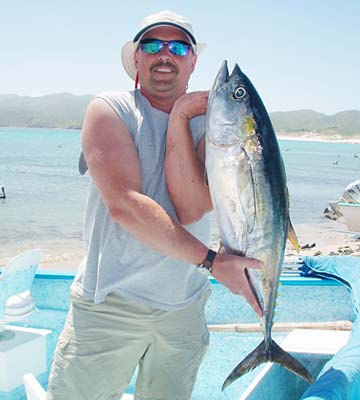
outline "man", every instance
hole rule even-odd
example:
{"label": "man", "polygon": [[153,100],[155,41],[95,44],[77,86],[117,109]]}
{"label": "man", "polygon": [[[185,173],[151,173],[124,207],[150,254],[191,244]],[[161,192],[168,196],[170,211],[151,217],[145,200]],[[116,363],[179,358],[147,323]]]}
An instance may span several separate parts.
{"label": "man", "polygon": [[161,400],[190,399],[198,368],[208,344],[208,333],[203,309],[209,294],[208,277],[200,272],[210,273],[233,292],[244,295],[258,314],[262,314],[245,276],[245,268],[261,268],[260,261],[226,254],[217,254],[206,246],[208,231],[207,219],[202,217],[212,209],[208,188],[204,181],[204,115],[206,111],[208,92],[186,93],[187,84],[194,69],[201,46],[196,40],[189,20],[168,11],[146,17],[143,25],[132,41],[125,44],[122,53],[122,62],[129,76],[140,83],[140,90],[124,93],[105,93],[96,97],[89,106],[83,125],[82,136],[83,157],[80,164],[83,174],[88,165],[92,183],[85,214],[84,237],[86,256],[72,285],[72,303],[64,330],[59,340],[50,376],[48,399],[106,399],[118,399],[126,388],[137,365],[138,373],[135,391],[135,400],[154,399]]}

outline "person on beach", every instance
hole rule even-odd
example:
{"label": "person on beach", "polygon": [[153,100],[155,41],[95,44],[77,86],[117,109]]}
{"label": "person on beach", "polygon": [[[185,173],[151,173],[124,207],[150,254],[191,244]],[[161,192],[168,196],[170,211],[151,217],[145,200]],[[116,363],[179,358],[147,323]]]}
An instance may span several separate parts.
{"label": "person on beach", "polygon": [[204,46],[196,40],[191,24],[187,19],[168,10],[145,17],[141,28],[131,41],[125,43],[122,50],[122,62],[126,72],[141,88],[128,92],[107,92],[96,96],[88,108],[82,130],[82,153],[79,165],[81,174],[88,168],[92,183],[86,207],[84,223],[84,240],[86,255],[72,284],[71,305],[64,329],[58,341],[49,379],[47,399],[86,400],[118,399],[127,387],[137,366],[138,370],[135,391],[135,399],[190,399],[199,366],[208,345],[209,336],[204,313],[204,308],[210,292],[208,274],[212,275],[234,293],[243,295],[260,316],[261,310],[246,277],[246,268],[262,269],[263,265],[258,260],[215,252],[207,247],[209,232],[208,212],[212,209],[208,188],[204,180],[204,136],[208,91],[186,93],[189,79],[196,65],[197,57]]}
{"label": "person on beach", "polygon": [[2,184],[1,188],[0,199],[6,199],[6,195],[5,188]]}

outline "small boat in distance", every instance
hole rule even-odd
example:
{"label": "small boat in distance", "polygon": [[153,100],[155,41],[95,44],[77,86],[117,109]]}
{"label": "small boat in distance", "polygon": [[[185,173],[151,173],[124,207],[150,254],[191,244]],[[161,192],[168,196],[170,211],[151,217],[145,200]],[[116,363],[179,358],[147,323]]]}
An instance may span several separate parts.
{"label": "small boat in distance", "polygon": [[0,199],[6,199],[6,195],[4,186],[2,184],[1,188]]}

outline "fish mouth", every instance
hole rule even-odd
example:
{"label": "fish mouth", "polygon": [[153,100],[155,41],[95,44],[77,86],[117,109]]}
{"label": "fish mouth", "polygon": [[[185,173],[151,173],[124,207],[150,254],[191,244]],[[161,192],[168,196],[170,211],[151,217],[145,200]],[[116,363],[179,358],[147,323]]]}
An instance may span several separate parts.
{"label": "fish mouth", "polygon": [[233,79],[235,79],[241,76],[241,72],[240,68],[236,62],[235,65],[231,74],[231,76],[229,73],[227,60],[224,60],[220,68],[216,78],[215,80],[216,84],[219,84],[227,82]]}
{"label": "fish mouth", "polygon": [[224,60],[220,68],[216,78],[215,81],[215,82],[219,83],[223,83],[228,81],[229,75],[227,60]]}
{"label": "fish mouth", "polygon": [[226,121],[220,122],[222,121],[216,121],[216,119],[214,123],[216,126],[225,127],[231,127],[239,125],[235,122],[231,121],[227,122]]}

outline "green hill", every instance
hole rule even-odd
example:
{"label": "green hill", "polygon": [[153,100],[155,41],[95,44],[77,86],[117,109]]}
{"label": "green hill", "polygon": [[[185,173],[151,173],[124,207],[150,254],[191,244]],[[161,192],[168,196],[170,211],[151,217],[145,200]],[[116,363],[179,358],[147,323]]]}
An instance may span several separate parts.
{"label": "green hill", "polygon": [[[66,129],[71,128],[80,129],[88,104],[94,96],[90,94],[84,95],[75,95],[68,93],[61,93],[37,97],[21,96],[12,94],[0,95],[0,126],[5,127],[30,127],[59,128]],[[360,111],[356,110],[350,110],[337,113],[333,115],[328,115],[310,110],[296,110],[298,111],[276,112],[270,113],[270,117],[276,131],[291,135],[306,132],[314,132],[322,135],[347,137],[360,134]]]}
{"label": "green hill", "polygon": [[68,93],[62,93],[36,97],[20,96],[12,94],[6,95],[0,95],[0,126],[6,127],[10,126],[17,127],[61,128],[66,129],[73,128],[77,129],[81,128],[83,118],[88,105],[94,95],[75,95]]}
{"label": "green hill", "polygon": [[284,131],[289,133],[294,132],[300,132],[309,131],[327,135],[333,135],[350,136],[360,134],[360,111],[356,110],[350,110],[337,113],[333,115],[328,115],[310,110],[297,110],[299,111],[277,112],[271,113],[270,116],[274,127],[276,131]]}

